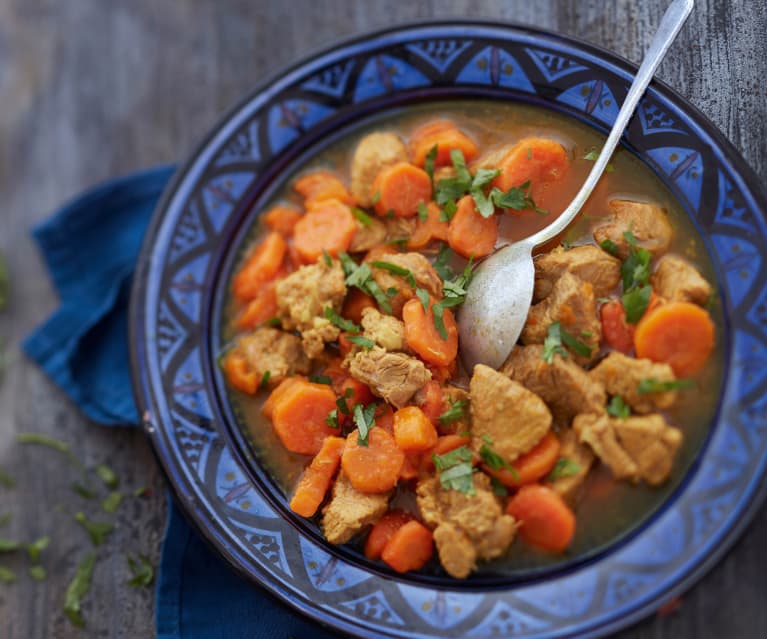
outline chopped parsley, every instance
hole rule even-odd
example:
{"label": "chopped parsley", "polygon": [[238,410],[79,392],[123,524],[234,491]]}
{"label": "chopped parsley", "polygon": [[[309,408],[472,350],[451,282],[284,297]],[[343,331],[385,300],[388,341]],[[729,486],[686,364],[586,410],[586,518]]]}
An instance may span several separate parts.
{"label": "chopped parsley", "polygon": [[269,381],[271,376],[271,372],[267,369],[263,374],[260,383],[260,388],[264,389],[268,387]]}
{"label": "chopped parsley", "polygon": [[465,445],[441,455],[432,454],[435,467],[439,473],[440,482],[442,487],[449,490],[455,490],[470,495],[475,494],[475,490],[473,478],[474,469],[471,463],[473,456],[471,450]]}
{"label": "chopped parsley", "polygon": [[640,394],[645,394],[667,392],[680,389],[686,389],[694,386],[694,382],[689,379],[680,379],[663,381],[651,378],[641,379],[636,390]]}
{"label": "chopped parsley", "polygon": [[31,562],[38,563],[40,559],[40,553],[49,546],[50,538],[46,536],[44,536],[27,545],[26,550]]}
{"label": "chopped parsley", "polygon": [[116,473],[110,468],[104,464],[100,464],[95,467],[95,471],[107,487],[114,490],[119,484],[119,479]]}
{"label": "chopped parsley", "polygon": [[608,414],[613,417],[623,419],[625,419],[629,417],[631,413],[630,408],[619,394],[615,396],[614,395],[606,408]]}
{"label": "chopped parsley", "polygon": [[330,411],[328,415],[325,419],[325,422],[329,427],[337,429],[339,426],[338,408],[337,408]]}
{"label": "chopped parsley", "polygon": [[322,252],[323,258],[327,266],[330,267],[332,266],[332,259],[328,252],[327,251],[323,249]]}
{"label": "chopped parsley", "polygon": [[0,470],[0,484],[6,488],[14,488],[16,484],[14,478],[9,474],[1,469]]}
{"label": "chopped parsley", "polygon": [[600,243],[600,247],[606,252],[613,256],[617,256],[619,252],[618,246],[611,239],[607,238]]}
{"label": "chopped parsley", "polygon": [[645,249],[638,246],[637,241],[630,229],[622,233],[629,246],[629,255],[621,266],[621,274],[623,290],[622,301],[626,315],[626,321],[631,324],[637,324],[648,308],[653,290],[649,284],[651,253]]}
{"label": "chopped parsley", "polygon": [[346,339],[350,342],[360,347],[366,351],[370,350],[375,346],[375,342],[370,339],[360,335],[356,335],[354,336],[348,336]]}
{"label": "chopped parsley", "polygon": [[[582,159],[594,162],[596,162],[600,155],[601,151],[596,149],[597,148],[592,148],[586,153],[582,157]],[[614,167],[612,163],[608,163],[605,169],[606,173],[610,173],[614,171]]]}
{"label": "chopped parsley", "polygon": [[421,201],[418,205],[417,210],[419,220],[424,224],[428,219],[428,211],[425,203]]}
{"label": "chopped parsley", "polygon": [[438,417],[440,423],[445,424],[452,423],[461,419],[464,417],[465,409],[468,404],[468,400],[460,399],[453,402],[451,402],[448,409]]}
{"label": "chopped parsley", "polygon": [[309,375],[309,381],[313,383],[329,385],[332,385],[332,380],[329,376],[325,375]]}
{"label": "chopped parsley", "polygon": [[145,587],[151,585],[154,579],[154,569],[148,556],[140,554],[135,559],[130,555],[127,556],[127,561],[131,574],[131,578],[125,583],[132,587]]}
{"label": "chopped parsley", "polygon": [[548,481],[555,481],[561,478],[573,476],[577,474],[581,471],[581,465],[567,458],[559,458],[548,476]]}
{"label": "chopped parsley", "polygon": [[380,191],[376,191],[373,195],[371,199],[371,204],[375,204],[380,200],[381,196]]}
{"label": "chopped parsley", "polygon": [[395,275],[404,277],[410,286],[414,288],[416,287],[416,281],[412,272],[406,268],[400,266],[386,261],[375,261],[371,263],[373,267],[385,270]]}
{"label": "chopped parsley", "polygon": [[354,217],[364,226],[369,227],[373,223],[373,219],[365,211],[360,208],[356,207],[351,207],[351,211]]}
{"label": "chopped parsley", "polygon": [[564,358],[568,358],[569,354],[565,346],[577,355],[585,357],[590,357],[592,349],[588,345],[582,342],[562,328],[560,322],[556,321],[551,324],[548,329],[547,336],[544,341],[544,346],[542,355],[542,359],[547,363],[551,364],[553,360],[554,355],[558,354]]}
{"label": "chopped parsley", "polygon": [[[338,410],[341,414],[346,415],[351,415],[351,412],[346,401],[353,396],[354,392],[351,388],[347,388],[344,393],[343,397],[339,397],[336,401],[336,405]],[[337,412],[336,415],[337,418]]]}
{"label": "chopped parsley", "polygon": [[423,307],[425,313],[428,313],[430,302],[430,296],[429,292],[424,289],[420,288],[416,288],[415,292],[417,297],[421,303]]}
{"label": "chopped parsley", "polygon": [[440,211],[439,220],[441,222],[450,222],[457,211],[457,203],[453,200],[449,200]]}
{"label": "chopped parsley", "polygon": [[454,278],[454,273],[448,264],[448,260],[451,258],[452,251],[447,243],[443,243],[433,263],[433,267],[443,281],[444,281]]}
{"label": "chopped parsley", "polygon": [[496,478],[491,476],[491,486],[493,493],[498,496],[503,497],[508,496],[508,490],[505,485]]}
{"label": "chopped parsley", "polygon": [[425,156],[424,165],[424,169],[429,177],[432,188],[433,191],[434,187],[434,169],[436,158],[438,151],[438,146],[436,143],[429,151]]}
{"label": "chopped parsley", "polygon": [[532,209],[540,214],[549,214],[548,210],[538,207],[530,194],[531,188],[530,180],[516,187],[511,187],[508,191],[504,192],[497,188],[492,189],[490,196],[494,204],[499,208],[518,210]]}
{"label": "chopped parsley", "polygon": [[81,606],[82,600],[87,594],[90,588],[91,579],[96,558],[95,553],[91,553],[79,564],[75,576],[66,590],[64,608],[64,612],[71,622],[78,627],[83,627],[85,624],[81,614]]}
{"label": "chopped parsley", "polygon": [[324,309],[324,317],[332,323],[335,326],[340,329],[347,332],[359,332],[360,328],[357,324],[340,316],[332,307],[329,306]]}
{"label": "chopped parsley", "polygon": [[102,501],[102,508],[106,513],[113,514],[117,511],[121,503],[123,498],[123,494],[118,491],[113,491]]}
{"label": "chopped parsley", "polygon": [[506,460],[493,450],[492,445],[492,440],[483,436],[484,443],[482,445],[479,450],[480,457],[487,466],[494,470],[506,470],[510,472],[515,479],[519,479],[518,474],[514,468]]}
{"label": "chopped parsley", "polygon": [[265,322],[265,325],[273,327],[280,326],[282,322],[281,318],[279,317],[273,317],[271,318]]}
{"label": "chopped parsley", "polygon": [[[441,301],[437,302],[432,305],[433,322],[438,333],[443,340],[447,340],[449,336],[447,329],[444,322],[444,310],[453,307],[458,306],[464,302],[467,293],[467,289],[473,276],[472,269],[472,259],[470,259],[461,274],[451,279],[447,279],[443,281],[443,293],[444,297]],[[452,277],[452,270],[450,274]]]}
{"label": "chopped parsley", "polygon": [[114,525],[104,522],[94,522],[89,520],[82,512],[79,512],[74,515],[75,520],[81,524],[88,534],[92,543],[96,546],[103,544],[108,536],[114,531]]}
{"label": "chopped parsley", "polygon": [[346,278],[345,282],[347,286],[353,286],[374,298],[383,312],[391,314],[392,310],[391,306],[386,295],[377,283],[372,277],[372,272],[369,265],[364,263],[358,266],[348,254],[341,252],[339,256]]}
{"label": "chopped parsley", "polygon": [[16,581],[16,574],[11,570],[4,566],[0,565],[0,583],[4,583],[7,584],[12,583]]}
{"label": "chopped parsley", "polygon": [[363,408],[362,404],[356,404],[354,408],[354,423],[358,430],[358,437],[357,441],[359,445],[368,447],[368,438],[370,430],[375,426],[375,420],[374,416],[377,408],[376,404],[372,403]]}
{"label": "chopped parsley", "polygon": [[47,577],[47,573],[43,566],[39,565],[33,565],[28,569],[28,573],[31,577],[37,581],[44,581]]}
{"label": "chopped parsley", "polygon": [[632,289],[622,295],[621,301],[624,309],[627,323],[632,324],[637,324],[644,315],[650,303],[652,294],[652,288],[648,283],[647,285]]}

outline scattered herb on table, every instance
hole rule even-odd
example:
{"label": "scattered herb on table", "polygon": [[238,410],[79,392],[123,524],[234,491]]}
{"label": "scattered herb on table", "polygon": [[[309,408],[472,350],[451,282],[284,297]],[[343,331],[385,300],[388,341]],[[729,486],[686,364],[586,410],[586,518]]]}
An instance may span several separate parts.
{"label": "scattered herb on table", "polygon": [[145,587],[151,585],[154,579],[154,569],[148,556],[139,553],[136,558],[130,555],[127,556],[127,561],[131,574],[131,578],[125,583],[132,587]]}
{"label": "scattered herb on table", "polygon": [[16,575],[13,571],[8,568],[4,566],[0,565],[0,582],[7,584],[12,583],[16,581]]}
{"label": "scattered herb on table", "polygon": [[97,474],[108,488],[112,489],[116,489],[119,484],[119,479],[116,473],[111,468],[104,464],[99,464],[94,468]]}
{"label": "scattered herb on table", "polygon": [[21,544],[17,541],[5,538],[0,538],[0,553],[5,553],[14,552],[21,548]]}
{"label": "scattered herb on table", "polygon": [[70,486],[71,490],[77,494],[81,497],[85,499],[92,500],[97,496],[95,491],[89,487],[82,484],[78,482],[73,482]]}
{"label": "scattered herb on table", "polygon": [[95,553],[91,553],[80,563],[73,579],[66,590],[64,606],[63,610],[66,615],[73,624],[82,628],[85,624],[81,613],[82,599],[87,595],[90,588],[91,580],[96,558]]}
{"label": "scattered herb on table", "polygon": [[88,519],[83,512],[79,512],[74,515],[74,519],[81,524],[88,534],[92,542],[96,546],[101,545],[114,530],[114,525],[106,522],[94,522]]}
{"label": "scattered herb on table", "polygon": [[21,444],[36,445],[46,446],[67,455],[71,455],[70,445],[66,443],[46,435],[38,433],[19,433],[16,437],[16,441]]}
{"label": "scattered herb on table", "polygon": [[16,484],[14,478],[9,474],[1,469],[0,470],[0,484],[6,488],[14,488]]}
{"label": "scattered herb on table", "polygon": [[4,526],[11,522],[12,517],[11,513],[5,513],[2,515],[0,515],[0,526]]}
{"label": "scattered herb on table", "polygon": [[113,491],[102,501],[102,507],[103,511],[110,514],[114,514],[119,507],[123,499],[123,494],[118,491]]}
{"label": "scattered herb on table", "polygon": [[29,568],[28,572],[30,576],[34,579],[38,581],[44,581],[47,577],[47,573],[43,566],[39,565],[34,565]]}
{"label": "scattered herb on table", "polygon": [[27,545],[26,548],[27,553],[30,559],[34,563],[39,563],[41,552],[44,550],[50,545],[50,539],[48,536],[44,536]]}

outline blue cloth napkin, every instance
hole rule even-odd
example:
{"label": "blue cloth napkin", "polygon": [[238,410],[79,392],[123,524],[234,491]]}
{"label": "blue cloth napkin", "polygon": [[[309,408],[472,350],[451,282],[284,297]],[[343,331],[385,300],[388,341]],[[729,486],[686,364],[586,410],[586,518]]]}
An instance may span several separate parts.
{"label": "blue cloth napkin", "polygon": [[[131,391],[127,338],[127,311],[131,276],[147,224],[174,167],[166,166],[131,175],[101,185],[74,199],[33,231],[60,299],[60,308],[24,342],[24,350],[93,421],[107,425],[138,424],[138,417]],[[156,598],[157,639],[338,639],[339,636],[299,616],[269,595],[240,579],[194,533],[172,502],[162,552]]]}

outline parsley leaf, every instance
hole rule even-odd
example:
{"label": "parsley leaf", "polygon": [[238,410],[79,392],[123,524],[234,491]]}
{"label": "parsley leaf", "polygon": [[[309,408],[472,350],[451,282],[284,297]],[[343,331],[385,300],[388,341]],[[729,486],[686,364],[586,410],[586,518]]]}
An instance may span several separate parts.
{"label": "parsley leaf", "polygon": [[[368,227],[372,224],[373,220],[365,211],[358,207],[351,207],[351,211],[354,217],[364,226]],[[330,264],[327,265],[330,266]]]}
{"label": "parsley leaf", "polygon": [[468,170],[463,152],[459,149],[452,149],[450,152],[450,157],[456,172],[457,179],[461,182],[471,184],[472,180],[472,176]]}
{"label": "parsley leaf", "polygon": [[116,512],[119,507],[121,503],[123,498],[123,494],[118,491],[113,491],[102,501],[102,509],[107,513],[112,514]]}
{"label": "parsley leaf", "polygon": [[376,191],[373,195],[371,199],[371,204],[375,204],[380,200],[381,196],[380,191]]}
{"label": "parsley leaf", "polygon": [[330,427],[335,429],[339,428],[339,417],[338,415],[339,409],[337,408],[330,411],[328,415],[325,419],[325,423]]}
{"label": "parsley leaf", "polygon": [[440,337],[446,341],[449,336],[447,329],[444,322],[444,307],[441,301],[432,305],[433,321],[435,327]]}
{"label": "parsley leaf", "polygon": [[548,476],[548,481],[555,481],[558,479],[575,475],[579,473],[581,469],[581,465],[567,458],[559,458]]}
{"label": "parsley leaf", "polygon": [[361,446],[368,447],[368,440],[369,432],[375,425],[375,419],[374,417],[377,405],[371,402],[367,407],[363,408],[362,404],[356,404],[354,408],[354,423],[358,430],[358,436],[357,443]]}
{"label": "parsley leaf", "polygon": [[421,303],[423,307],[425,313],[429,313],[428,312],[430,301],[430,297],[429,292],[424,289],[420,288],[416,288],[415,292],[417,297]]}
{"label": "parsley leaf", "polygon": [[332,385],[332,380],[329,376],[325,375],[309,375],[309,381],[313,383],[329,385]]}
{"label": "parsley leaf", "polygon": [[479,168],[475,174],[472,181],[471,188],[472,190],[479,189],[493,181],[497,177],[500,175],[501,171],[498,169],[491,169]]}
{"label": "parsley leaf", "polygon": [[636,390],[640,394],[645,394],[667,392],[680,389],[686,389],[694,386],[694,382],[689,379],[682,379],[662,381],[651,378],[641,379]]}
{"label": "parsley leaf", "polygon": [[392,263],[384,261],[375,261],[371,263],[373,267],[385,270],[395,275],[404,277],[411,287],[415,288],[417,284],[413,273],[408,269]]}
{"label": "parsley leaf", "polygon": [[508,494],[508,490],[504,484],[499,481],[496,477],[491,477],[491,486],[494,494],[501,497],[506,497]]}
{"label": "parsley leaf", "polygon": [[41,552],[49,546],[50,538],[46,536],[44,536],[27,545],[26,548],[27,553],[30,559],[34,564],[39,562]]}
{"label": "parsley leaf", "polygon": [[474,456],[471,451],[465,444],[442,455],[433,454],[432,458],[436,469],[440,471],[445,470],[462,462],[470,462]]}
{"label": "parsley leaf", "polygon": [[271,372],[267,369],[263,374],[260,383],[260,388],[264,389],[268,387],[269,381],[271,376]]}
{"label": "parsley leaf", "polygon": [[327,251],[323,249],[322,251],[322,255],[326,265],[329,267],[333,266],[332,265],[332,259],[328,252]]}
{"label": "parsley leaf", "polygon": [[443,243],[433,263],[433,267],[443,281],[445,281],[453,278],[454,274],[451,268],[448,264],[448,261],[452,255],[452,251],[447,243]]}
{"label": "parsley leaf", "polygon": [[548,210],[538,207],[530,194],[531,190],[531,185],[529,180],[524,183],[516,187],[511,187],[508,191],[504,192],[497,188],[493,188],[490,194],[493,203],[499,208],[503,208],[517,210],[531,209],[540,214],[549,214]]}
{"label": "parsley leaf", "polygon": [[607,238],[600,243],[600,247],[606,252],[613,256],[617,256],[619,252],[618,246],[611,239]]}
{"label": "parsley leaf", "polygon": [[470,495],[476,494],[472,475],[474,471],[471,461],[473,456],[471,450],[465,445],[439,456],[433,453],[432,458],[436,468],[439,472],[440,482],[443,488],[450,490],[455,490]]}
{"label": "parsley leaf", "polygon": [[592,350],[589,346],[572,335],[560,327],[560,333],[562,341],[567,347],[577,355],[584,357],[590,357]]}
{"label": "parsley leaf", "polygon": [[87,594],[90,588],[91,579],[96,558],[95,553],[91,553],[79,564],[75,576],[66,590],[64,608],[64,612],[71,622],[78,627],[83,627],[85,624],[81,614],[81,604],[82,600]]}
{"label": "parsley leaf", "polygon": [[428,211],[425,202],[419,202],[417,209],[418,218],[422,222],[426,222],[428,219]]}
{"label": "parsley leaf", "polygon": [[366,351],[370,350],[375,346],[375,342],[370,339],[360,335],[356,335],[354,336],[348,336],[346,339],[350,342],[362,348]]}
{"label": "parsley leaf", "polygon": [[126,556],[128,564],[132,577],[125,583],[132,587],[139,587],[151,585],[154,579],[154,570],[149,558],[143,554],[139,554],[135,559],[130,555]]}
{"label": "parsley leaf", "polygon": [[341,414],[350,416],[351,412],[346,401],[348,399],[352,396],[354,392],[351,388],[347,388],[345,392],[343,397],[339,397],[336,401],[336,405]]}
{"label": "parsley leaf", "polygon": [[644,315],[650,303],[652,294],[652,287],[648,284],[638,288],[634,288],[623,294],[622,301],[626,317],[626,322],[630,324],[637,324]]}
{"label": "parsley leaf", "polygon": [[444,222],[450,222],[457,211],[457,206],[454,200],[449,200],[444,206],[441,210],[439,217],[439,221]]}
{"label": "parsley leaf", "polygon": [[107,487],[114,490],[119,484],[119,478],[113,470],[104,464],[100,464],[96,466],[95,471]]}
{"label": "parsley leaf", "polygon": [[114,530],[114,525],[104,522],[93,522],[87,519],[83,512],[79,512],[74,515],[75,520],[81,524],[88,534],[92,542],[96,547],[104,543],[106,539]]}
{"label": "parsley leaf", "polygon": [[590,357],[592,349],[586,344],[582,342],[562,328],[560,322],[556,321],[551,324],[548,329],[547,336],[544,341],[544,346],[542,355],[542,359],[547,363],[551,364],[553,360],[554,355],[558,354],[565,358],[569,356],[568,351],[563,347],[565,346],[578,355],[585,357]]}
{"label": "parsley leaf", "polygon": [[348,332],[359,332],[360,328],[357,324],[340,316],[332,307],[329,306],[324,309],[324,317],[330,321],[333,325],[342,330]]}
{"label": "parsley leaf", "polygon": [[517,471],[504,459],[500,455],[494,451],[488,443],[483,443],[479,451],[480,456],[487,465],[494,470],[499,470],[504,469],[509,471],[515,479],[519,478]]}
{"label": "parsley leaf", "polygon": [[372,271],[366,262],[358,266],[347,253],[341,252],[339,256],[346,278],[345,282],[348,287],[354,286],[374,298],[383,312],[391,314],[392,310],[391,306],[386,295],[374,279],[372,279]]}
{"label": "parsley leaf", "polygon": [[630,408],[619,394],[612,397],[612,398],[606,409],[609,415],[616,418],[625,419],[629,417],[631,413]]}
{"label": "parsley leaf", "polygon": [[429,151],[425,156],[424,165],[424,169],[429,177],[432,188],[433,191],[434,187],[434,167],[437,154],[438,150],[438,146],[436,143]]}
{"label": "parsley leaf", "polygon": [[457,421],[463,418],[465,409],[468,405],[468,401],[466,400],[461,399],[450,403],[450,407],[438,417],[441,424],[448,424]]}

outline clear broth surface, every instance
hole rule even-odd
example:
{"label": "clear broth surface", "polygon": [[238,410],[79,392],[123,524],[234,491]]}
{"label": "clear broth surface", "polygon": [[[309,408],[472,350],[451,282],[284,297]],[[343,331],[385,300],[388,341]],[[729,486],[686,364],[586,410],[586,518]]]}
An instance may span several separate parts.
{"label": "clear broth surface", "polygon": [[[553,192],[545,194],[545,206],[552,212],[546,216],[532,212],[514,216],[506,214],[501,225],[502,240],[520,239],[543,227],[570,202],[594,163],[583,158],[588,152],[601,149],[605,137],[572,118],[539,107],[485,100],[437,102],[375,117],[307,159],[294,173],[287,174],[263,210],[279,202],[292,202],[300,207],[301,201],[290,187],[297,175],[319,168],[334,170],[347,180],[352,151],[362,137],[372,131],[391,130],[404,138],[422,122],[438,117],[449,117],[474,136],[483,155],[530,135],[557,139],[570,153],[573,162],[567,180]],[[539,552],[516,539],[506,556],[479,566],[475,574],[507,574],[556,565],[599,550],[642,523],[676,489],[696,457],[712,423],[720,394],[723,356],[723,318],[718,296],[708,306],[717,329],[717,345],[705,369],[695,379],[697,387],[680,393],[675,407],[666,413],[669,423],[681,429],[685,437],[669,480],[659,488],[614,481],[608,469],[598,464],[590,474],[576,509],[577,529],[573,542],[564,554],[556,555]],[[592,242],[591,228],[609,214],[607,200],[617,197],[656,202],[666,209],[676,233],[670,251],[690,258],[712,285],[716,280],[711,262],[696,230],[668,189],[643,162],[625,150],[618,150],[611,159],[611,166],[579,216],[564,235],[545,249],[550,250],[561,241],[574,245]],[[257,461],[276,481],[288,496],[309,459],[286,451],[260,410],[266,395],[249,396],[230,390],[228,394],[241,428],[247,432]],[[224,310],[222,342],[230,340],[234,334],[230,326],[235,307],[230,303]],[[256,222],[240,250],[241,258],[264,231],[262,226]],[[426,572],[440,571],[436,561]],[[404,494],[396,499],[409,499]]]}

